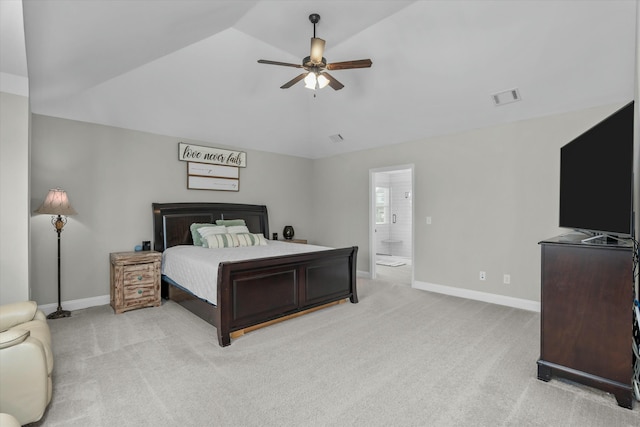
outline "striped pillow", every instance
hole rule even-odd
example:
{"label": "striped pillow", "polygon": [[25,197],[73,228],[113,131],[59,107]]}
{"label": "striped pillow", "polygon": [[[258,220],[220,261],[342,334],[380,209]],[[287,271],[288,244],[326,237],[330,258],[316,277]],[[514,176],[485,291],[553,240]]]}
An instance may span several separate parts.
{"label": "striped pillow", "polygon": [[227,225],[226,227],[227,231],[225,232],[234,234],[245,233],[250,233],[250,230],[246,227],[248,226],[241,225],[237,225],[233,226]]}
{"label": "striped pillow", "polygon": [[205,238],[208,248],[218,248],[235,247],[239,246],[237,235],[233,234],[211,234]]}
{"label": "striped pillow", "polygon": [[243,247],[248,246],[256,246],[267,245],[266,239],[265,239],[264,235],[260,234],[242,233],[244,234],[236,234],[239,244],[239,246]]}
{"label": "striped pillow", "polygon": [[227,230],[225,226],[220,226],[211,225],[197,228],[196,232],[201,238],[201,246],[208,247],[207,240],[206,242],[206,237],[216,234],[226,234]]}

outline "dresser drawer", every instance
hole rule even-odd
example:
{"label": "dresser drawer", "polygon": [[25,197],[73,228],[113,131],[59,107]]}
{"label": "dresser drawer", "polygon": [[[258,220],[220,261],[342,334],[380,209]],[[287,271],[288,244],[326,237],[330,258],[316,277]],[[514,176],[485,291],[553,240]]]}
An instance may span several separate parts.
{"label": "dresser drawer", "polygon": [[124,266],[123,279],[123,283],[125,287],[137,287],[143,285],[153,285],[155,277],[155,267],[153,263],[146,263],[148,264],[128,265]]}
{"label": "dresser drawer", "polygon": [[155,285],[152,283],[145,285],[135,285],[125,286],[123,291],[124,301],[130,301],[134,300],[139,301],[149,299],[155,299],[156,297]]}

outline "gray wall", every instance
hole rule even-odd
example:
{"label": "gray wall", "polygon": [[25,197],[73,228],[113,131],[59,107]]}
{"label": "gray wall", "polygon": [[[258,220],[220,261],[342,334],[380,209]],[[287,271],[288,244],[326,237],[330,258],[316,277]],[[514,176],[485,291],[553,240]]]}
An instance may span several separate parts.
{"label": "gray wall", "polygon": [[0,253],[0,305],[29,299],[29,196],[29,97],[0,92]]}
{"label": "gray wall", "polygon": [[[178,141],[224,148],[223,144],[213,144],[37,115],[32,116],[31,206],[39,206],[50,188],[58,186],[66,190],[78,215],[70,217],[62,233],[62,301],[109,295],[109,252],[131,250],[143,240],[152,240],[152,202],[202,201],[264,204],[268,206],[271,230],[280,234],[285,224],[294,225],[297,237],[304,238],[311,234],[312,218],[310,186],[312,160],[247,150],[247,167],[240,170],[240,192],[190,190],[186,189],[186,163],[178,160]],[[40,305],[57,301],[56,235],[47,215],[32,215],[32,281],[33,297]]]}
{"label": "gray wall", "polygon": [[[623,105],[617,104],[567,114],[557,115],[495,127],[315,160],[248,151],[248,167],[241,170],[240,193],[186,190],[186,164],[177,160],[177,138],[34,115],[32,125],[31,205],[38,207],[50,187],[60,186],[67,191],[78,215],[70,218],[63,234],[63,301],[107,295],[109,290],[109,252],[131,250],[140,240],[152,240],[151,202],[214,201],[265,204],[269,207],[271,230],[281,233],[283,225],[293,224],[298,238],[306,238],[312,243],[337,247],[359,245],[358,270],[369,271],[369,169],[414,163],[415,281],[539,301],[539,240],[568,231],[557,228],[560,147]],[[37,215],[31,219],[32,269],[31,276],[33,297],[40,304],[56,302],[55,234],[47,216]],[[502,274],[511,274],[511,285],[502,284]],[[487,281],[481,282],[478,278],[479,270],[487,271]],[[425,217],[432,216],[432,225],[426,225]],[[225,148],[223,144],[201,144]]]}
{"label": "gray wall", "polygon": [[[314,162],[312,194],[317,203],[315,221],[320,231],[313,236],[322,245],[359,245],[358,268],[365,271],[369,269],[368,229],[369,225],[369,169],[414,163],[414,189],[413,200],[415,212],[414,260],[416,281],[508,296],[533,301],[540,300],[540,261],[538,241],[570,230],[558,229],[559,148],[624,104],[617,104],[567,114],[557,115],[495,127],[321,159]],[[511,274],[511,284],[503,285],[503,274]],[[487,281],[479,281],[480,270],[487,272]],[[426,216],[432,216],[432,225],[426,225]]]}

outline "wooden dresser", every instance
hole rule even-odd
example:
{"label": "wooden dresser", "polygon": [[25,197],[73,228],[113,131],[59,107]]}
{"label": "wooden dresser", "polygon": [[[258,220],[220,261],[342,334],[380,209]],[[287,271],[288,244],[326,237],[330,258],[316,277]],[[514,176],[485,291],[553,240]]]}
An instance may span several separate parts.
{"label": "wooden dresser", "polygon": [[632,244],[597,245],[580,243],[580,235],[566,235],[540,242],[542,251],[541,330],[540,358],[537,363],[539,380],[548,381],[554,376],[562,377],[612,393],[620,406],[631,408],[633,403],[632,385],[633,357],[631,345],[633,333],[633,251]]}
{"label": "wooden dresser", "polygon": [[110,254],[110,303],[116,314],[126,311],[143,307],[160,306],[161,302],[160,290],[161,260],[162,256],[160,252],[150,251],[143,251],[139,252],[116,252]]}

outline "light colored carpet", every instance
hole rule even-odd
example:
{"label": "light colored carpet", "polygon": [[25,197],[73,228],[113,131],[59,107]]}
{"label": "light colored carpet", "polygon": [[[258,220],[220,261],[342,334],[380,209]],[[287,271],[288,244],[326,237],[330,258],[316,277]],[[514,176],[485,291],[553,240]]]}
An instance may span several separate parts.
{"label": "light colored carpet", "polygon": [[539,353],[539,314],[490,304],[435,294],[379,281],[359,280],[360,303],[336,306],[249,333],[225,348],[218,347],[214,328],[172,302],[115,316],[108,305],[74,312],[71,318],[50,321],[55,359],[53,400],[43,419],[36,426],[467,426],[640,426],[640,404],[633,411],[618,407],[613,396],[596,390],[557,380],[545,383],[536,379],[536,363]]}
{"label": "light colored carpet", "polygon": [[393,284],[408,286],[410,287],[412,282],[412,268],[410,265],[406,265],[397,267],[393,267],[381,266],[377,265],[376,268],[376,274],[377,280],[387,282]]}

